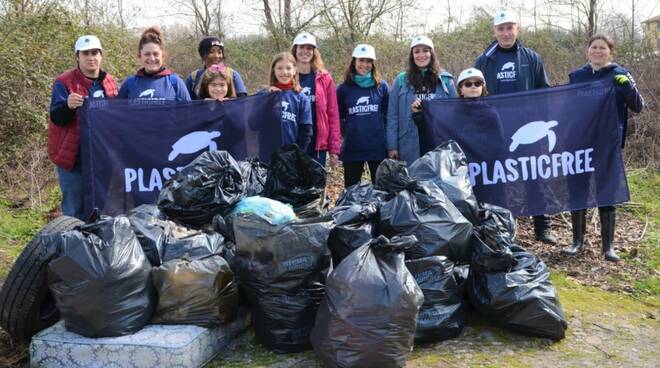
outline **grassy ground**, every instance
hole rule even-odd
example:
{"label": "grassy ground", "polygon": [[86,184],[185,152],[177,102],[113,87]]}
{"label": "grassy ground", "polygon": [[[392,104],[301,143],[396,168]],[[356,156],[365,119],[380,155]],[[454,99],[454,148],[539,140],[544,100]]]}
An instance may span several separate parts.
{"label": "grassy ground", "polygon": [[[626,254],[624,261],[649,271],[648,276],[637,281],[632,293],[617,293],[586,286],[563,273],[553,272],[552,278],[558,291],[569,326],[566,338],[557,344],[547,340],[517,335],[496,327],[474,314],[469,315],[465,328],[460,337],[444,342],[416,346],[407,358],[407,367],[525,367],[529,366],[548,367],[567,366],[622,367],[657,367],[657,353],[660,349],[660,233],[660,173],[637,170],[628,173],[632,203],[626,207],[646,226],[637,254]],[[12,209],[12,202],[0,195],[0,281],[4,278],[24,245],[46,222],[57,201],[56,192],[51,202],[35,210]],[[210,367],[316,367],[321,365],[312,352],[284,355],[277,355],[266,350],[257,342],[251,330],[238,337],[226,352],[212,363]],[[0,349],[0,355],[7,351],[15,355],[24,356],[26,347],[13,347],[9,349]],[[15,366],[22,366],[27,362],[23,361]]]}
{"label": "grassy ground", "polygon": [[635,263],[651,271],[651,276],[636,283],[635,288],[640,293],[651,296],[656,298],[660,298],[660,173],[641,170],[635,170],[628,173],[628,182],[630,187],[632,208],[631,209],[638,218],[646,224],[646,232],[639,250],[641,254],[637,257],[628,257],[627,261]]}

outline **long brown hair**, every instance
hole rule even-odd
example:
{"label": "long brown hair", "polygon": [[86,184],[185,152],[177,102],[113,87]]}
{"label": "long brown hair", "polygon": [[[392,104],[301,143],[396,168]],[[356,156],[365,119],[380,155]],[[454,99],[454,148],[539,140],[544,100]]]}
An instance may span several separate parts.
{"label": "long brown hair", "polygon": [[235,98],[236,96],[235,90],[233,85],[233,81],[227,77],[226,71],[218,71],[214,72],[207,68],[203,74],[201,81],[195,92],[202,99],[211,97],[209,94],[208,87],[210,83],[214,80],[218,78],[223,79],[227,84],[227,94],[225,97],[231,98]]}
{"label": "long brown hair", "polygon": [[425,87],[430,91],[434,91],[437,85],[440,72],[440,66],[435,53],[434,49],[429,47],[431,53],[431,57],[426,73],[423,74],[420,68],[416,65],[414,61],[413,48],[410,48],[406,72],[407,78],[410,84],[417,90],[421,89]]}
{"label": "long brown hair", "polygon": [[[276,86],[277,80],[274,70],[275,66],[278,62],[283,60],[292,63],[296,70],[296,59],[291,53],[287,52],[282,52],[275,55],[271,64],[270,70],[269,83],[270,86]],[[302,91],[298,78],[298,73],[294,72],[292,79],[293,85],[293,90],[298,93]]]}
{"label": "long brown hair", "polygon": [[[358,74],[355,67],[356,58],[352,56],[351,61],[344,71],[344,82],[348,85],[356,85],[352,78],[352,74]],[[372,59],[372,71],[371,69],[373,79],[376,81],[376,85],[378,86],[382,79],[381,74],[376,64],[375,60]]]}
{"label": "long brown hair", "polygon": [[[313,54],[313,56],[310,62],[312,71],[314,72],[325,71],[325,66],[320,53],[317,47],[314,47]],[[290,52],[294,57],[295,59],[297,50],[298,45],[292,45]]]}

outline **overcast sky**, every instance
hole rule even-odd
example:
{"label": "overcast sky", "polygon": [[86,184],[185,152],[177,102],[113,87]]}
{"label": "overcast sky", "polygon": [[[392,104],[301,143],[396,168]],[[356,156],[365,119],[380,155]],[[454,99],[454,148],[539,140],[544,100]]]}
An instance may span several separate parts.
{"label": "overcast sky", "polygon": [[[407,30],[411,33],[422,33],[431,30],[446,22],[447,16],[447,3],[451,4],[451,12],[460,24],[469,20],[475,7],[482,7],[492,12],[511,6],[517,8],[522,6],[525,10],[521,16],[522,26],[531,26],[533,9],[535,4],[544,3],[540,0],[487,1],[481,0],[464,0],[460,1],[444,0],[433,1],[423,0],[419,2],[419,9],[411,11],[410,15],[411,23],[420,23]],[[178,15],[172,15],[177,12],[169,1],[150,1],[147,6],[143,0],[128,0],[131,16],[127,17],[128,26],[140,28],[155,24],[169,26],[177,23],[188,24],[188,20]],[[251,34],[264,32],[261,23],[262,16],[261,7],[262,1],[250,0],[239,0],[229,1],[225,0],[223,6],[226,12],[230,17],[229,22],[228,36]],[[630,15],[630,5],[632,1],[637,1],[637,23],[660,14],[660,0],[605,0],[604,9],[606,13],[619,12]],[[539,14],[547,9],[538,9]]]}

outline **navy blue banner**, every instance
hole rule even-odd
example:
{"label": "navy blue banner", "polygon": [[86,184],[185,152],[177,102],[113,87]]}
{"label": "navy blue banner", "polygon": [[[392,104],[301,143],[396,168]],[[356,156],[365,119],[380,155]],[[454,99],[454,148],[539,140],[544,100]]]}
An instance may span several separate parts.
{"label": "navy blue banner", "polygon": [[620,126],[617,120],[614,85],[608,82],[594,82],[474,99],[434,100],[422,102],[427,124],[425,134],[439,144],[449,139],[457,141],[467,155],[472,184],[479,201],[491,203],[510,209],[515,216],[544,214],[617,204],[630,200],[621,153]]}
{"label": "navy blue banner", "polygon": [[187,103],[153,100],[92,100],[81,110],[81,155],[85,188],[85,209],[88,214],[96,207],[104,214],[114,215],[124,213],[132,208],[145,203],[155,203],[164,182],[205,150],[226,150],[237,160],[255,156],[268,163],[272,153],[281,146],[279,94],[269,93],[222,102],[210,101],[195,101]]}

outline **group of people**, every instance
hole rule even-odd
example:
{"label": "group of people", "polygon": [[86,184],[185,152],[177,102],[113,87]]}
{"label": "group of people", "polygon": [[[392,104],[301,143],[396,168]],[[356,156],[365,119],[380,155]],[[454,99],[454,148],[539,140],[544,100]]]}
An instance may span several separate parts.
{"label": "group of people", "polygon": [[[335,88],[332,76],[325,67],[315,37],[306,31],[296,36],[289,51],[276,54],[270,66],[269,86],[257,93],[280,93],[282,109],[281,122],[283,144],[296,143],[322,165],[336,165],[340,157],[344,168],[344,183],[347,187],[360,181],[366,163],[373,181],[378,164],[385,158],[397,159],[410,163],[435,147],[425,134],[419,134],[425,124],[421,101],[451,98],[474,98],[550,87],[541,57],[534,51],[522,45],[518,38],[519,24],[511,11],[501,11],[494,15],[494,40],[476,60],[474,67],[462,70],[455,84],[453,75],[441,68],[431,39],[425,36],[414,37],[409,48],[406,70],[397,75],[390,86],[379,71],[375,48],[367,44],[357,45],[344,72],[342,82]],[[197,99],[223,100],[247,96],[248,92],[239,72],[225,64],[225,48],[222,41],[214,37],[204,38],[197,47],[204,66],[189,75],[185,81],[164,65],[165,43],[160,29],[153,27],[143,32],[138,45],[139,70],[118,88],[114,78],[101,68],[103,52],[99,38],[92,36],[81,36],[75,44],[77,67],[62,74],[54,81],[50,113],[48,152],[57,169],[62,195],[62,210],[65,215],[83,217],[83,187],[80,153],[80,134],[77,110],[87,98],[160,99],[182,101]],[[616,98],[622,146],[625,138],[628,109],[638,112],[643,109],[643,100],[628,70],[612,61],[614,44],[606,35],[593,35],[586,47],[587,64],[569,73],[569,83],[575,83],[612,78],[616,85]],[[612,247],[615,223],[615,208],[610,206],[600,208],[602,244],[605,259],[619,261]],[[586,210],[572,211],[573,243],[562,251],[565,255],[576,255],[583,247],[586,228]],[[537,240],[556,244],[549,216],[534,216],[534,229]]]}

